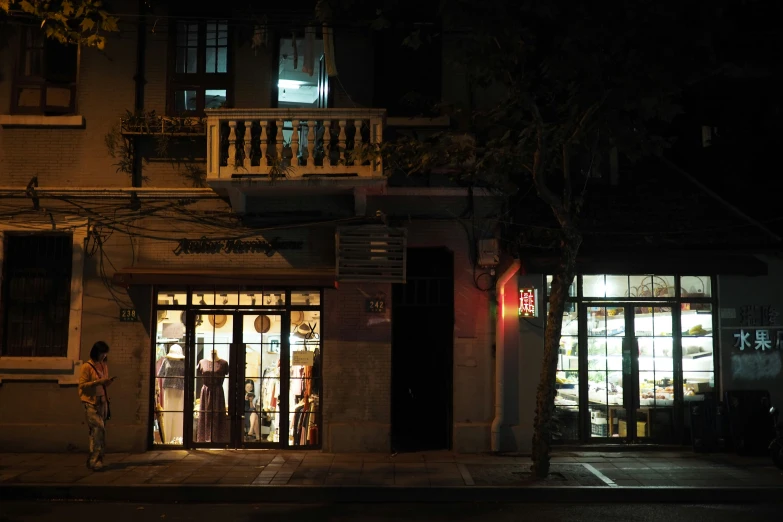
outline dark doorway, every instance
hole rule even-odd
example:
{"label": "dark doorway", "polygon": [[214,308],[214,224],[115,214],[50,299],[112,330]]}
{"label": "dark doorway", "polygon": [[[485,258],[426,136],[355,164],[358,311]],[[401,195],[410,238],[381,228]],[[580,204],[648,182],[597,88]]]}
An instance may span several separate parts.
{"label": "dark doorway", "polygon": [[392,299],[392,396],[391,401],[392,447],[394,451],[417,451],[450,449],[451,445],[454,299],[453,253],[445,248],[420,248],[407,251],[407,284],[394,284]]}

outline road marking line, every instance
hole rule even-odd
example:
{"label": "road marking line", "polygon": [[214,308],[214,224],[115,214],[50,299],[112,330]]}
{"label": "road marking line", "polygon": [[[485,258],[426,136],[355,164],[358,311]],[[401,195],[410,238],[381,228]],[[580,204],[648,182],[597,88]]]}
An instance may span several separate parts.
{"label": "road marking line", "polygon": [[618,487],[616,483],[610,479],[593,466],[587,463],[581,464],[589,471],[601,480],[609,487]]}
{"label": "road marking line", "polygon": [[474,486],[475,483],[466,466],[461,463],[457,463],[458,468],[466,486]]}

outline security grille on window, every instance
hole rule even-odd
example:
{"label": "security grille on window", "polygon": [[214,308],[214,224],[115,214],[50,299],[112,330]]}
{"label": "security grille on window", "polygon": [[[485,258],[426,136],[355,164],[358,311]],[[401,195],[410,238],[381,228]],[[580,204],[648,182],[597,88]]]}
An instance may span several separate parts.
{"label": "security grille on window", "polygon": [[66,114],[75,112],[76,89],[79,47],[75,45],[66,45],[49,38],[37,27],[26,27],[21,31],[19,64],[15,72],[11,111],[20,114]]}
{"label": "security grille on window", "polygon": [[182,20],[173,24],[173,34],[171,44],[172,56],[170,62],[168,113],[173,116],[194,114],[201,115],[205,109],[212,109],[226,106],[229,100],[231,83],[229,45],[229,28],[226,20],[212,19],[214,20]]}
{"label": "security grille on window", "polygon": [[72,266],[72,237],[65,234],[6,234],[4,248],[3,301],[4,329],[2,355],[17,357],[66,357],[68,345],[68,323],[70,312],[70,293]]}

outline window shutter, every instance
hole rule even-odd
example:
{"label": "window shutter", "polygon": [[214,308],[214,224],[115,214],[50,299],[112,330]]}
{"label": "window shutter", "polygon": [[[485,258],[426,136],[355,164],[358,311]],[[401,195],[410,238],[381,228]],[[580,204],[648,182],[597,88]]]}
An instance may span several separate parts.
{"label": "window shutter", "polygon": [[393,228],[377,225],[370,226],[344,227],[338,228],[336,235],[337,273],[337,280],[343,282],[379,282],[404,283],[406,279],[405,265],[406,259],[406,230],[402,228]]}

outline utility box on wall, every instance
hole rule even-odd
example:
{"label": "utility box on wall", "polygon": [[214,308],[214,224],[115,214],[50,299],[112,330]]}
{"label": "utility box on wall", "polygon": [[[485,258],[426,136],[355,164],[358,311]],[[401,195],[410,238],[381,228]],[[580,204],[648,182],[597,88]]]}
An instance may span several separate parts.
{"label": "utility box on wall", "polygon": [[490,267],[495,267],[499,264],[500,258],[499,243],[497,239],[481,239],[478,243],[478,265],[483,268]]}

